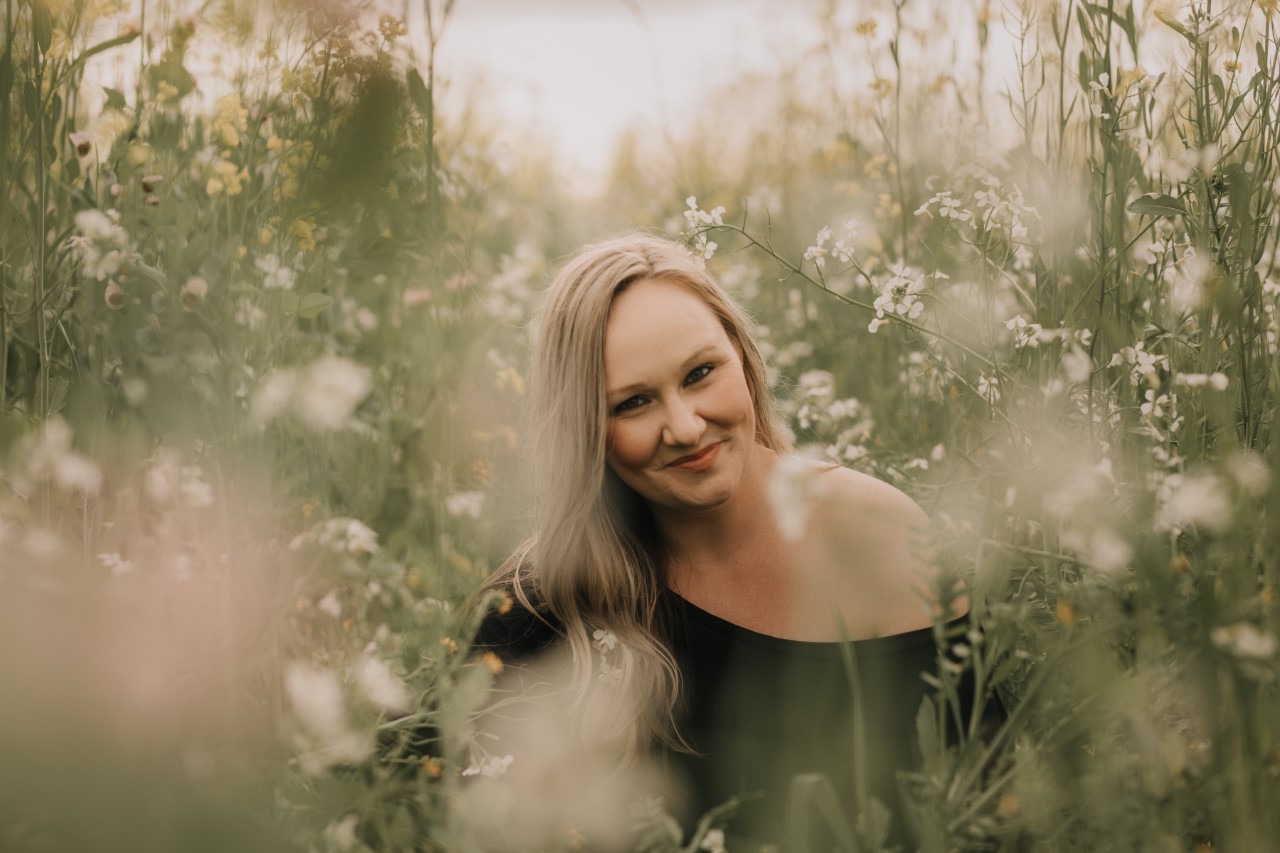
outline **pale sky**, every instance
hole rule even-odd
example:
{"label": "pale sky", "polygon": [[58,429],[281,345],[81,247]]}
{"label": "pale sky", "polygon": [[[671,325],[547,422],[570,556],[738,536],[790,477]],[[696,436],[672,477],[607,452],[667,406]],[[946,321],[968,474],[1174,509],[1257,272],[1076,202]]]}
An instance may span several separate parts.
{"label": "pale sky", "polygon": [[631,124],[650,130],[682,125],[705,97],[743,72],[772,70],[782,57],[815,39],[812,17],[801,3],[791,7],[795,12],[779,14],[779,4],[766,0],[545,0],[459,0],[438,53],[437,69],[455,81],[454,94],[465,93],[472,82],[481,78],[488,105],[515,128],[535,126],[552,138],[575,190],[590,192],[608,165],[618,133]]}

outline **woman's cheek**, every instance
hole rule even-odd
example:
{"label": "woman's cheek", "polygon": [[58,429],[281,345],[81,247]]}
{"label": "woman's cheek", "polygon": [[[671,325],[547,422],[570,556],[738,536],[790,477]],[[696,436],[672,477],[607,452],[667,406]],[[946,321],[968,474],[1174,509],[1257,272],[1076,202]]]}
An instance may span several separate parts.
{"label": "woman's cheek", "polygon": [[613,424],[609,432],[609,457],[614,463],[628,468],[641,467],[647,462],[649,455],[646,450],[641,425],[633,421]]}

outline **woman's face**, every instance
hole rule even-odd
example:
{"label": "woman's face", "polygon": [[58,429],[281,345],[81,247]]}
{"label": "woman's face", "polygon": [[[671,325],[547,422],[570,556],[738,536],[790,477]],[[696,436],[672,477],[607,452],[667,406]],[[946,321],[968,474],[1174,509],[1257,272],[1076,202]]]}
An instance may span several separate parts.
{"label": "woman's face", "polygon": [[640,280],[630,285],[614,298],[606,325],[604,352],[608,414],[607,461],[617,476],[655,508],[695,512],[719,506],[736,492],[755,443],[754,411],[739,352],[712,311],[695,293],[674,281]]}

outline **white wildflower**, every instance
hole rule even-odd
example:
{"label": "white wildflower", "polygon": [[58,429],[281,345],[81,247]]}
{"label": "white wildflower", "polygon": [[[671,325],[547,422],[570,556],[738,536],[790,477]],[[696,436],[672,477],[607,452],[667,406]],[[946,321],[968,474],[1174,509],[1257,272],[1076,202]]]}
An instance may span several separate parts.
{"label": "white wildflower", "polygon": [[369,393],[372,387],[370,370],[345,358],[334,356],[324,356],[311,364],[302,374],[300,383],[294,389],[293,408],[303,423],[319,431],[335,431],[347,425],[355,408]]}
{"label": "white wildflower", "polygon": [[455,492],[446,496],[445,501],[446,512],[451,516],[457,518],[465,517],[476,521],[481,517],[485,501],[485,492],[474,491]]}
{"label": "white wildflower", "polygon": [[1222,532],[1230,528],[1232,520],[1232,509],[1229,493],[1222,479],[1212,474],[1189,476],[1174,474],[1166,478],[1160,492],[1161,505],[1159,519],[1163,526],[1168,528],[1198,525],[1214,531]]}
{"label": "white wildflower", "polygon": [[267,289],[293,289],[296,278],[296,271],[290,267],[282,264],[275,252],[258,257],[255,261],[255,266],[263,275],[262,286]]}
{"label": "white wildflower", "polygon": [[611,631],[603,629],[598,629],[593,632],[593,645],[602,653],[606,653],[610,652],[616,648],[618,644],[617,636]]}
{"label": "white wildflower", "polygon": [[322,834],[326,849],[335,853],[351,853],[359,848],[360,843],[356,833],[358,822],[358,815],[350,814],[340,820],[327,825]]}
{"label": "white wildflower", "polygon": [[304,750],[300,758],[304,772],[314,774],[322,773],[335,763],[355,763],[365,760],[372,748],[371,739],[349,729],[347,721],[344,699],[339,680],[333,672],[297,662],[288,665],[285,674],[285,691],[293,711],[302,725],[304,735],[299,741]]}
{"label": "white wildflower", "polygon": [[787,455],[779,458],[768,482],[767,494],[780,533],[787,541],[799,541],[803,536],[813,505],[827,490],[827,481],[818,477],[819,471],[814,462],[801,456]]}
{"label": "white wildflower", "polygon": [[342,606],[337,596],[335,591],[331,591],[318,602],[316,606],[318,610],[334,619],[340,618],[342,614]]}
{"label": "white wildflower", "polygon": [[1277,639],[1273,634],[1260,632],[1252,623],[1240,622],[1227,626],[1214,628],[1209,637],[1215,646],[1239,657],[1266,660],[1273,657],[1277,650]]}
{"label": "white wildflower", "polygon": [[713,853],[727,853],[725,834],[722,829],[712,829],[707,831],[702,840],[700,845],[700,849]]}
{"label": "white wildflower", "polygon": [[409,707],[409,694],[403,682],[393,674],[385,663],[376,657],[365,655],[355,668],[355,682],[370,702],[385,711],[403,711]]}
{"label": "white wildflower", "polygon": [[113,577],[118,577],[133,571],[135,567],[131,561],[122,557],[119,553],[112,552],[110,553],[101,553],[97,555],[99,560],[110,572]]}
{"label": "white wildflower", "polygon": [[315,525],[308,531],[296,537],[290,542],[289,549],[296,551],[306,546],[315,546],[341,555],[352,556],[363,554],[371,555],[378,553],[377,534],[365,524],[354,518],[337,517],[325,520]]}
{"label": "white wildflower", "polygon": [[479,775],[492,779],[500,777],[505,774],[514,760],[512,754],[499,757],[493,756],[482,759],[478,764],[473,763],[462,771],[461,775],[465,777]]}
{"label": "white wildflower", "polygon": [[1243,492],[1254,498],[1261,497],[1267,493],[1270,483],[1270,471],[1266,463],[1260,455],[1251,451],[1245,451],[1229,456],[1224,465],[1229,474]]}

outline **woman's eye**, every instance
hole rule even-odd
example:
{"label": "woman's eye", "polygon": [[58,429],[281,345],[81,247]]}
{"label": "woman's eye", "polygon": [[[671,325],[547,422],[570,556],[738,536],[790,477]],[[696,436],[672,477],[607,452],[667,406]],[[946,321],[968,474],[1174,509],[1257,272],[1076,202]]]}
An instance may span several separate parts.
{"label": "woman's eye", "polygon": [[625,400],[614,407],[614,414],[621,414],[636,408],[643,403],[643,399],[638,396],[634,396]]}
{"label": "woman's eye", "polygon": [[696,382],[706,377],[712,371],[713,366],[709,364],[704,364],[692,370],[686,379],[686,385]]}

